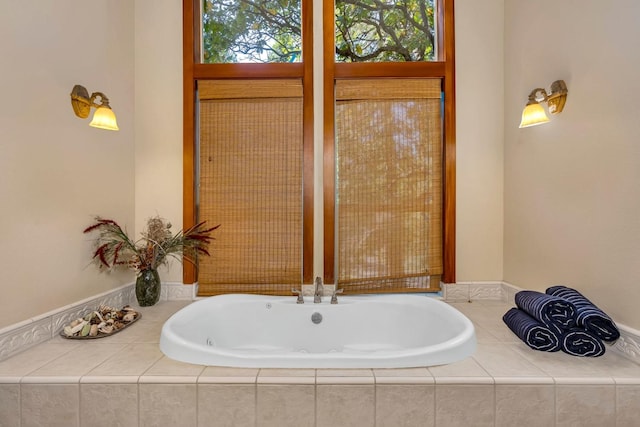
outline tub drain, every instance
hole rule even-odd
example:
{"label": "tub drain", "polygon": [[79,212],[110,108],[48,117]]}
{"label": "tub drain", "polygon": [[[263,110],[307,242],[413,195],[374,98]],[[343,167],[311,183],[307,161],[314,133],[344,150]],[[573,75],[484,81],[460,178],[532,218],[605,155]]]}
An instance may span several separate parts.
{"label": "tub drain", "polygon": [[321,314],[317,312],[314,312],[311,317],[311,321],[315,324],[319,324],[322,320],[323,318]]}

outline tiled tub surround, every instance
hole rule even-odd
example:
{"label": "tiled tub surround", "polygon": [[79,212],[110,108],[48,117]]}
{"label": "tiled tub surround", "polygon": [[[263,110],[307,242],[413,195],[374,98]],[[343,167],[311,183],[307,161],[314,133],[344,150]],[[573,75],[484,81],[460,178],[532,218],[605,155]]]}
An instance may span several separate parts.
{"label": "tiled tub surround", "polygon": [[198,366],[174,361],[163,356],[158,347],[161,326],[170,315],[186,305],[189,301],[163,301],[153,307],[141,308],[142,319],[129,329],[105,339],[81,341],[67,340],[57,336],[18,355],[0,362],[0,426],[155,426],[332,426],[554,426],[637,426],[640,419],[640,367],[613,350],[596,359],[577,358],[561,353],[544,353],[531,350],[509,331],[501,320],[502,314],[513,304],[497,301],[451,302],[475,323],[479,345],[475,355],[459,363],[427,368],[334,370],[330,369],[245,369]]}

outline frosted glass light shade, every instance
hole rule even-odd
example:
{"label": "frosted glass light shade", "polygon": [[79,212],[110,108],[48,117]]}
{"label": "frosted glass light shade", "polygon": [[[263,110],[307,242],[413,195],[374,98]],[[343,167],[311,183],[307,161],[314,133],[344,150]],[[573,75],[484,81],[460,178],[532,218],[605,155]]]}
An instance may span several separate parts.
{"label": "frosted glass light shade", "polygon": [[101,106],[97,108],[95,112],[92,120],[89,125],[93,127],[102,129],[111,130],[119,130],[114,112],[108,107]]}
{"label": "frosted glass light shade", "polygon": [[522,119],[519,128],[523,128],[549,122],[549,119],[545,112],[543,107],[539,103],[535,102],[530,104],[527,104],[523,111],[522,115]]}

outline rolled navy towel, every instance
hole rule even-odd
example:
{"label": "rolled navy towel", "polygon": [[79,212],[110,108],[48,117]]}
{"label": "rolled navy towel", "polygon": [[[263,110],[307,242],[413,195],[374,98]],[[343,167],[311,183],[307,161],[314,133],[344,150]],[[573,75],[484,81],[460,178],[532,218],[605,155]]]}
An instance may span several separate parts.
{"label": "rolled navy towel", "polygon": [[518,308],[519,308],[540,322],[546,327],[550,329],[558,336],[562,335],[563,331],[570,329],[576,326],[576,308],[572,303],[562,298],[535,291],[520,291],[515,296],[515,302]]}
{"label": "rolled navy towel", "polygon": [[564,333],[560,338],[562,351],[573,356],[588,357],[598,357],[603,355],[606,349],[602,341],[598,337],[586,330],[579,328],[574,328]]}
{"label": "rolled navy towel", "polygon": [[510,330],[515,334],[526,344],[531,348],[537,350],[550,352],[554,352],[561,349],[561,345],[559,337],[552,331],[540,322],[523,311],[516,308],[512,308],[503,315],[503,320]]}
{"label": "rolled navy towel", "polygon": [[579,292],[574,289],[559,285],[551,287],[546,290],[546,294],[565,299],[574,305],[577,312],[576,321],[576,325],[589,331],[602,340],[608,342],[612,342],[616,340],[620,337],[620,333],[615,323],[611,318],[588,299]]}

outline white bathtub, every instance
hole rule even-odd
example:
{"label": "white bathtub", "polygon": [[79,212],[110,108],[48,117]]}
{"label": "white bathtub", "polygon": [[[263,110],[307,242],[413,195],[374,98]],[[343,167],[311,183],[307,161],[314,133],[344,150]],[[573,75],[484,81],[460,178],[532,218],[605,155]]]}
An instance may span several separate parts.
{"label": "white bathtub", "polygon": [[[438,299],[421,295],[374,295],[341,297],[337,305],[329,304],[329,298],[323,298],[322,304],[314,304],[312,300],[305,298],[305,304],[296,304],[296,297],[250,295],[221,295],[194,302],[174,314],[163,326],[160,341],[161,352],[173,359],[195,364],[239,367],[268,368],[385,368],[430,366],[454,362],[472,355],[477,347],[473,323],[461,313]],[[323,318],[318,324],[311,322],[315,312]]]}

